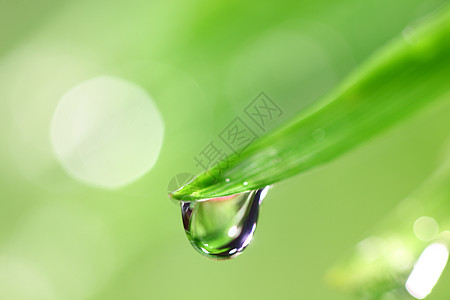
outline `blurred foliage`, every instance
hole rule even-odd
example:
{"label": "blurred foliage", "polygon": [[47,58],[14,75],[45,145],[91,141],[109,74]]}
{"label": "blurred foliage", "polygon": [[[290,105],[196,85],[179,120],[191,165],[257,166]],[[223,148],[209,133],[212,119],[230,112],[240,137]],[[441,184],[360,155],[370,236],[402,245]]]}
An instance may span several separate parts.
{"label": "blurred foliage", "polygon": [[[411,195],[405,199],[385,218],[375,226],[370,235],[358,244],[350,256],[332,268],[327,275],[328,282],[333,286],[356,295],[360,298],[369,299],[383,299],[391,297],[398,299],[407,299],[411,298],[405,289],[405,284],[414,266],[424,249],[435,243],[445,245],[448,249],[450,245],[450,219],[447,212],[450,204],[450,160],[446,159],[438,169]],[[413,288],[420,290],[421,286],[417,283]],[[431,278],[431,273],[425,275]]]}

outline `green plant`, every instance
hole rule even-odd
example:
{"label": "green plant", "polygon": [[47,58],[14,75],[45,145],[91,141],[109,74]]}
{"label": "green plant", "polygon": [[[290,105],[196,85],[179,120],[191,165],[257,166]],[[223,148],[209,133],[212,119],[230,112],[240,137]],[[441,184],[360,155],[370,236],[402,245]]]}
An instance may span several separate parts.
{"label": "green plant", "polygon": [[227,166],[219,164],[199,175],[189,183],[171,194],[173,198],[180,200],[193,200],[226,196],[264,187],[308,170],[331,160],[352,149],[429,105],[448,100],[450,69],[450,9],[447,7],[417,26],[408,28],[401,36],[382,49],[335,90],[315,105],[302,112],[295,118],[280,128],[268,134],[252,144],[241,153],[230,158]]}

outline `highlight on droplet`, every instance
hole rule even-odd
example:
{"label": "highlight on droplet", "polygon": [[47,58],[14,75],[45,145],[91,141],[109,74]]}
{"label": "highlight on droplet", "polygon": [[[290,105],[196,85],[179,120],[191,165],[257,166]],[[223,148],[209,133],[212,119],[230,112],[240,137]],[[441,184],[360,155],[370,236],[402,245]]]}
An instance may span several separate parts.
{"label": "highlight on droplet", "polygon": [[440,243],[434,243],[429,246],[422,252],[406,282],[405,287],[409,294],[418,299],[423,299],[429,295],[439,279],[447,263],[449,254],[447,247]]}

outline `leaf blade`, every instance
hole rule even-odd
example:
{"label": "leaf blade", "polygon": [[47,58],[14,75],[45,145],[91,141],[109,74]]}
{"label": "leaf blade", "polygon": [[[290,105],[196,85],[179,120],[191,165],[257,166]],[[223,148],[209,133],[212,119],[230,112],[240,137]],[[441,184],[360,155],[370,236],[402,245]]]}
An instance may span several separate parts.
{"label": "leaf blade", "polygon": [[[449,92],[450,62],[450,10],[447,8],[414,30],[410,30],[408,35],[395,40],[380,51],[376,55],[325,98],[280,128],[264,136],[252,144],[239,155],[232,157],[230,165],[225,168],[219,164],[199,175],[186,185],[170,194],[174,199],[187,201],[225,196],[263,187],[285,179],[325,163],[352,149],[410,116],[428,105],[447,100],[444,96]],[[321,139],[315,138],[314,134],[318,129],[326,135]]]}

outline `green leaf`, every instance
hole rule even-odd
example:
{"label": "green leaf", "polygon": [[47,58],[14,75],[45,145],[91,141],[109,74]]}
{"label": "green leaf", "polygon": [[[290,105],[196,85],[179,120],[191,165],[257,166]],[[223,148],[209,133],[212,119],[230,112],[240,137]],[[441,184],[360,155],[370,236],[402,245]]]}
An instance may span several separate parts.
{"label": "green leaf", "polygon": [[193,200],[225,196],[263,187],[288,178],[330,161],[377,135],[427,106],[449,100],[448,93],[450,89],[450,11],[448,7],[414,28],[407,28],[401,36],[382,49],[330,94],[280,128],[264,136],[249,146],[241,153],[230,158],[227,164],[219,164],[199,175],[189,183],[170,194],[176,200]]}

